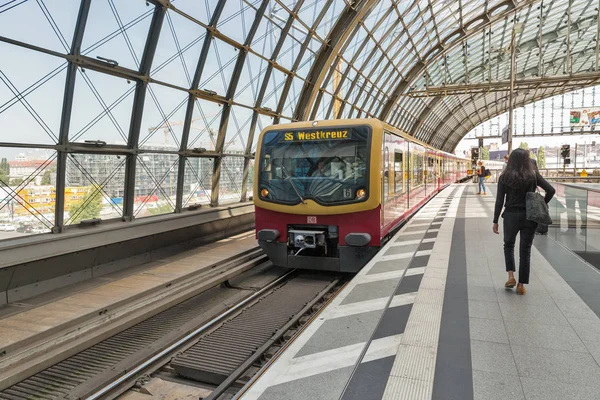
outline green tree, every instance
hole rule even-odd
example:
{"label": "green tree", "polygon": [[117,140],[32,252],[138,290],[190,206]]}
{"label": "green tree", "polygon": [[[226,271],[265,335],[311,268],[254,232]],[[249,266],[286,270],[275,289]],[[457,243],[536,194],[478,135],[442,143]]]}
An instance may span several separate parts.
{"label": "green tree", "polygon": [[167,203],[168,204],[161,204],[154,208],[148,208],[148,211],[153,215],[172,213],[174,210],[173,206]]}
{"label": "green tree", "polygon": [[481,150],[481,159],[484,160],[488,160],[490,159],[490,155],[489,148],[487,147],[482,147]]}
{"label": "green tree", "polygon": [[[529,150],[529,147],[527,142],[521,142],[519,148],[520,148],[524,149],[529,151],[529,152],[531,160],[532,159],[536,159],[535,155],[530,151]],[[538,167],[539,169],[539,166]]]}
{"label": "green tree", "polygon": [[10,166],[8,163],[6,158],[2,158],[0,162],[0,186],[8,186],[9,184]]}
{"label": "green tree", "polygon": [[537,159],[538,168],[546,168],[545,151],[544,147],[542,146],[540,146],[538,150]]}
{"label": "green tree", "polygon": [[24,180],[23,178],[16,178],[11,180],[10,181],[10,186],[18,186],[22,184]]}
{"label": "green tree", "polygon": [[69,212],[71,225],[86,220],[97,218],[100,216],[100,212],[102,208],[102,197],[100,188],[91,186],[81,200],[73,204]]}
{"label": "green tree", "polygon": [[51,178],[52,174],[56,172],[54,168],[47,168],[44,172],[41,182],[42,185],[51,185]]}

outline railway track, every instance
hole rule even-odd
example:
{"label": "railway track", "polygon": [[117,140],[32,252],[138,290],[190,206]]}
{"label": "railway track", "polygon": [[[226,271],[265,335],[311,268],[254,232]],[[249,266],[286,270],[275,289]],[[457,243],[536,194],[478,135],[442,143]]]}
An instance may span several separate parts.
{"label": "railway track", "polygon": [[[152,382],[152,373],[162,377],[168,376],[171,381],[190,381],[193,388],[201,387],[210,399],[225,398],[242,386],[248,378],[290,336],[290,332],[302,324],[339,285],[339,278],[314,274],[302,274],[292,271],[258,288],[256,284],[259,274],[248,280],[242,280],[233,285],[227,280],[221,286],[195,296],[127,329],[0,392],[0,399],[7,400],[38,399],[97,399],[116,398],[130,389],[144,392],[144,383]],[[262,254],[252,257],[245,253],[238,264],[229,262],[229,267],[246,271],[250,263],[258,268],[265,268],[269,265]]]}

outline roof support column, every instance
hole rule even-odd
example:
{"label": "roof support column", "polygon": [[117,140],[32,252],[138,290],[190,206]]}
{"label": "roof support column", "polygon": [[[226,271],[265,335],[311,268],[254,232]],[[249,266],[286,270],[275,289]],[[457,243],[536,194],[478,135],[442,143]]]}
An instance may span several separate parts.
{"label": "roof support column", "polygon": [[[136,84],[130,126],[128,141],[127,147],[134,151],[127,156],[127,160],[125,166],[125,180],[123,210],[123,220],[128,221],[132,221],[134,217],[135,180],[137,160],[137,155],[141,124],[148,82],[140,79]],[[166,12],[166,8],[162,5],[155,5],[155,8],[139,70],[140,75],[145,76],[149,76],[152,63]]]}
{"label": "roof support column", "polygon": [[[77,65],[70,61],[68,66],[60,127],[58,145],[62,148],[57,151],[56,191],[55,214],[55,220],[53,229],[53,233],[57,233],[62,232],[64,225],[64,207],[65,197],[67,153],[64,148],[68,143],[69,130],[74,96],[75,83],[77,72]],[[86,25],[88,18],[91,0],[82,0],[79,11],[70,53],[72,55],[79,55],[81,50],[81,46]]]}
{"label": "roof support column", "polygon": [[514,109],[514,95],[515,81],[516,67],[515,63],[516,55],[516,38],[517,30],[521,31],[521,25],[516,23],[517,16],[515,11],[513,19],[513,27],[511,31],[511,58],[510,81],[509,104],[509,118],[508,141],[508,154],[510,154],[512,150],[512,144],[514,124],[513,117]]}

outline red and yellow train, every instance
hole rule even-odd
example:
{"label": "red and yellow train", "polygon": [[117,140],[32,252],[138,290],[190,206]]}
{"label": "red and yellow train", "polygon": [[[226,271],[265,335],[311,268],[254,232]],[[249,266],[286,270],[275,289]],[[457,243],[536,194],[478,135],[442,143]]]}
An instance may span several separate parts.
{"label": "red and yellow train", "polygon": [[400,225],[426,201],[447,185],[467,177],[468,160],[435,149],[376,119],[338,120],[302,122],[267,127],[260,135],[255,165],[254,192],[256,234],[259,244],[274,264],[282,267],[354,272],[359,271],[373,256]]}

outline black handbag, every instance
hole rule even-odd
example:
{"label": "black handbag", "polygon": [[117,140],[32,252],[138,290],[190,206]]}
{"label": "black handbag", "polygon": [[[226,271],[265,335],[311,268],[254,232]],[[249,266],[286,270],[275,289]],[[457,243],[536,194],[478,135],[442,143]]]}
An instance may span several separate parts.
{"label": "black handbag", "polygon": [[534,192],[526,192],[526,219],[540,224],[548,225],[552,224],[552,220],[549,214],[549,210],[548,206],[545,201],[544,197],[537,190],[537,176],[536,179],[536,184]]}

